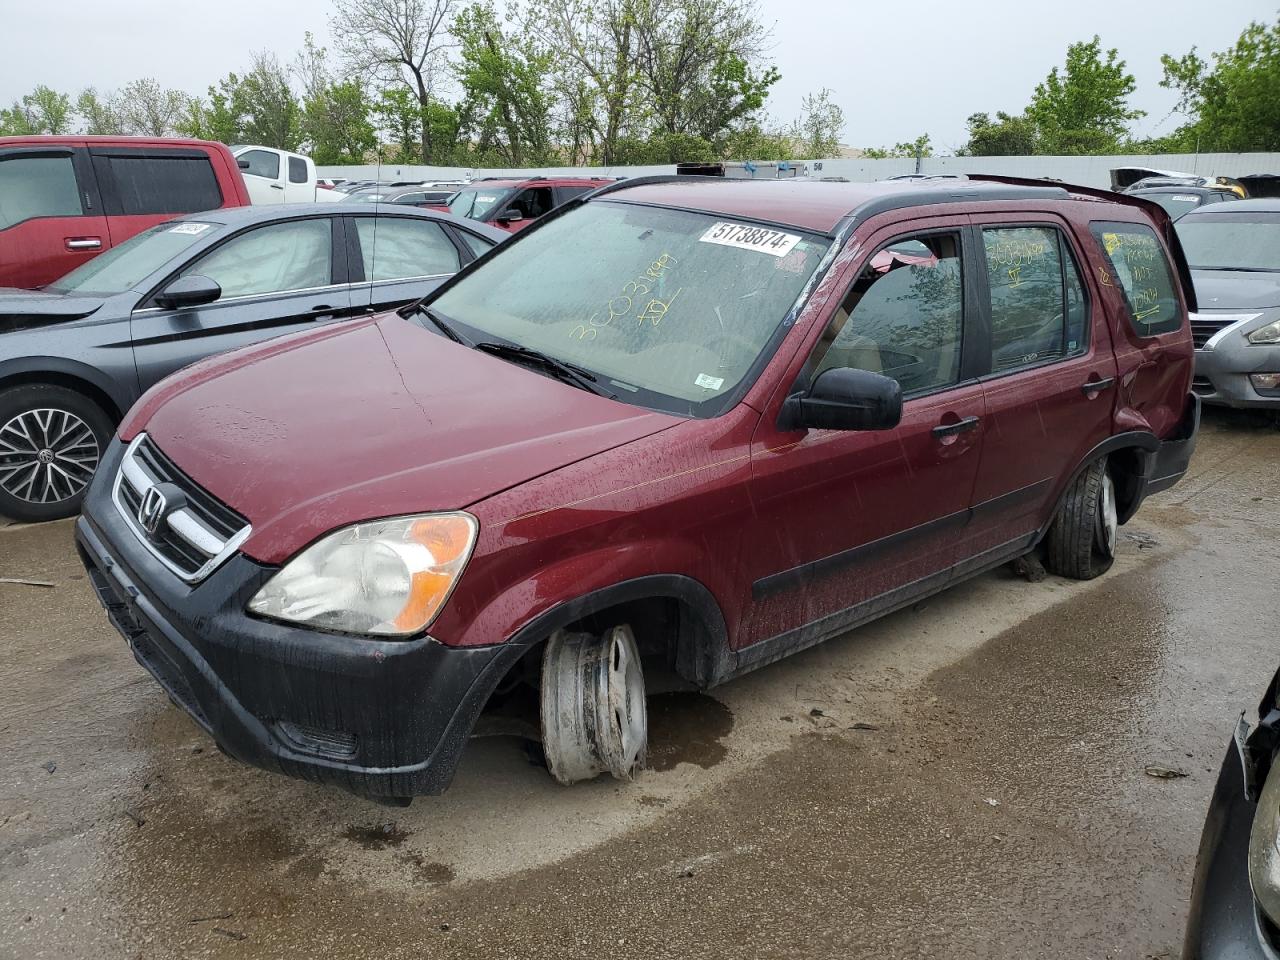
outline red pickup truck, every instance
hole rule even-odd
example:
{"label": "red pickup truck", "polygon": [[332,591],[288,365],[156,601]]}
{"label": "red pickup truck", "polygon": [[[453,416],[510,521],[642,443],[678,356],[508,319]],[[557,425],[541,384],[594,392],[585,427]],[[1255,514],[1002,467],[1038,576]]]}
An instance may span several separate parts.
{"label": "red pickup truck", "polygon": [[0,287],[36,288],[57,279],[105,250],[164,220],[183,214],[250,204],[249,197],[235,160],[226,145],[193,139],[66,136],[0,137]]}

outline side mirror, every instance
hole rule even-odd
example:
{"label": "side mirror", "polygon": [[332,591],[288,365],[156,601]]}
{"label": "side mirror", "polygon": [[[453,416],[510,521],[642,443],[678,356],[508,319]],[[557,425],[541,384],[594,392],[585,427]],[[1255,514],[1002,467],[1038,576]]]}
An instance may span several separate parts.
{"label": "side mirror", "polygon": [[783,406],[780,426],[784,429],[889,430],[899,425],[902,413],[902,386],[895,380],[870,371],[842,367],[825,370],[816,377],[807,393],[788,398]]}
{"label": "side mirror", "polygon": [[169,309],[197,306],[210,303],[219,299],[222,293],[220,285],[210,278],[199,275],[188,275],[176,279],[166,286],[156,297],[156,303],[161,307]]}
{"label": "side mirror", "polygon": [[520,222],[524,220],[523,214],[518,210],[514,208],[509,208],[502,212],[496,220],[500,223],[509,223]]}
{"label": "side mirror", "polygon": [[237,164],[238,168],[242,170],[246,170],[250,168],[251,165],[249,160],[245,159],[238,159]]}

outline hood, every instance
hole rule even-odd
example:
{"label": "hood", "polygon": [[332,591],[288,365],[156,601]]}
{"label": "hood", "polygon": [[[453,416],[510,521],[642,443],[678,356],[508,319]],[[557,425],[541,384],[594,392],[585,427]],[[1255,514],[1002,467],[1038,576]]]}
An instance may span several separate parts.
{"label": "hood", "polygon": [[1212,270],[1192,270],[1200,311],[1214,311],[1267,308],[1280,306],[1280,273]]}
{"label": "hood", "polygon": [[681,422],[679,418],[647,411],[603,398],[461,345],[393,314],[376,319],[331,327],[204,362],[163,382],[137,404],[120,431],[126,441],[143,429],[176,464],[204,488],[249,519],[255,530],[242,549],[260,562],[281,563],[327,531],[358,521],[404,514],[464,508],[519,483]]}
{"label": "hood", "polygon": [[8,332],[83,318],[97,311],[105,301],[101,298],[64,295],[50,292],[13,288],[0,288],[0,333]]}

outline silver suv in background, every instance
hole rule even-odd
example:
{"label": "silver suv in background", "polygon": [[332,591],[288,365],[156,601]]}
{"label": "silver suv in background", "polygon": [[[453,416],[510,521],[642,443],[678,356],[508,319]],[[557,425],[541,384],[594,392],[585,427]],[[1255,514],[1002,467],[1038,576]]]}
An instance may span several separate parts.
{"label": "silver suv in background", "polygon": [[1199,308],[1191,317],[1196,360],[1193,390],[1207,403],[1239,408],[1270,408],[1280,414],[1280,199],[1255,199],[1202,207],[1188,212],[1177,221],[1177,230],[1192,271]]}

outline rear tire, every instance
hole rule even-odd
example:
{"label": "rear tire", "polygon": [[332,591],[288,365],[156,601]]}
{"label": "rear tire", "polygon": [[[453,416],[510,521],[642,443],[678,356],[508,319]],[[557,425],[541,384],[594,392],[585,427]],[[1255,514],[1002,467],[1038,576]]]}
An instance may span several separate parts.
{"label": "rear tire", "polygon": [[72,389],[48,384],[28,384],[0,390],[0,515],[22,522],[40,522],[72,516],[78,512],[89,483],[114,432],[111,420],[95,402]]}
{"label": "rear tire", "polygon": [[1106,572],[1113,565],[1118,537],[1118,516],[1114,484],[1107,468],[1106,457],[1092,462],[1071,485],[1048,533],[1045,565],[1054,574],[1078,580],[1090,580]]}

